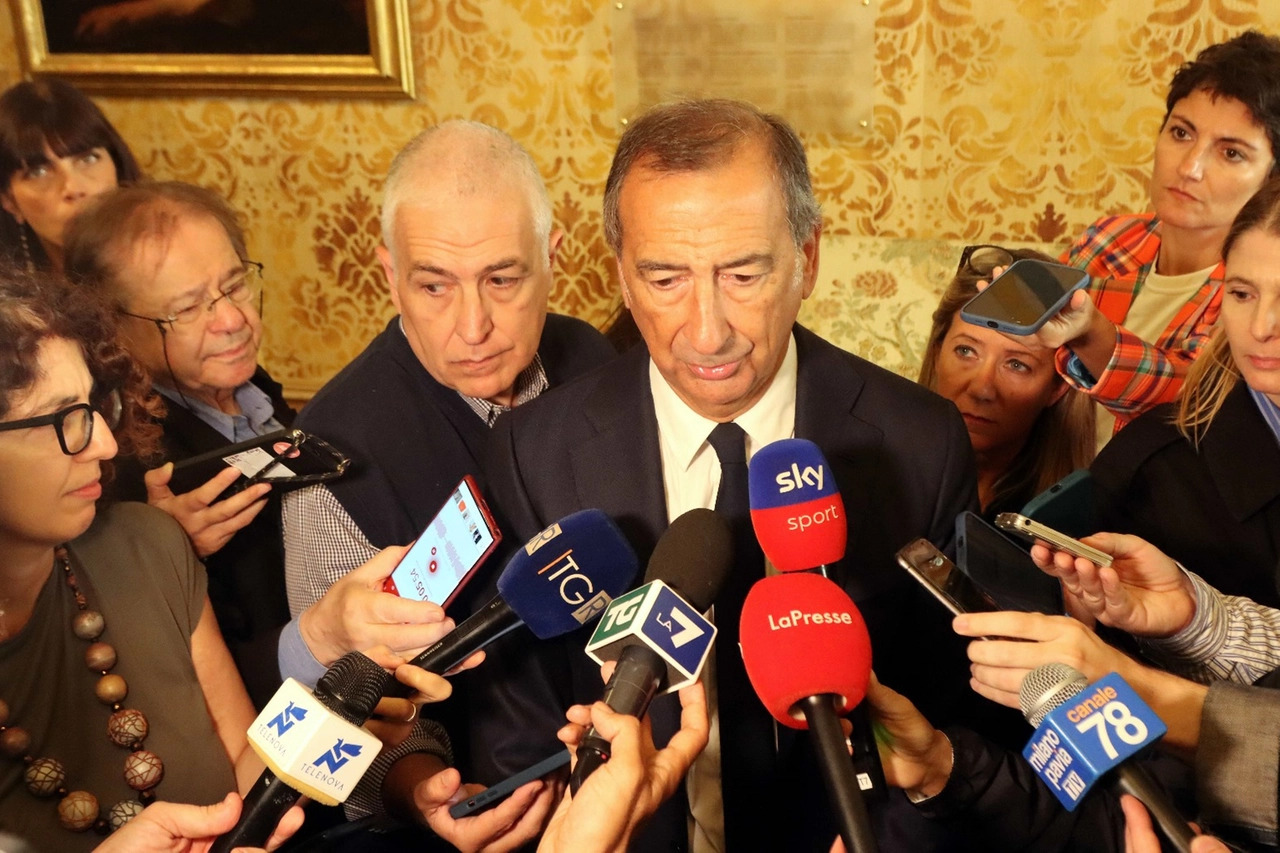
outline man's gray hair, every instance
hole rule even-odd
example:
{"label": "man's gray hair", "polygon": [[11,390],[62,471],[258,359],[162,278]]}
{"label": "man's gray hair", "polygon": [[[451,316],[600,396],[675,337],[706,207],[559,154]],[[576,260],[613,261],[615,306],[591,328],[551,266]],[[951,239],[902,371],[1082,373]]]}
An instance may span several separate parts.
{"label": "man's gray hair", "polygon": [[658,105],[630,124],[618,144],[607,180],[603,204],[603,223],[606,240],[614,253],[620,253],[623,236],[619,208],[620,191],[627,174],[637,166],[665,173],[695,172],[712,169],[728,163],[744,143],[757,139],[766,145],[785,201],[788,224],[795,246],[803,246],[822,222],[821,209],[814,195],[804,148],[795,130],[781,117],[763,112],[747,102],[724,99],[699,99]]}
{"label": "man's gray hair", "polygon": [[384,244],[390,249],[396,212],[401,202],[412,202],[415,195],[424,195],[442,189],[466,196],[493,189],[503,177],[523,185],[533,217],[535,233],[541,245],[550,237],[552,218],[550,200],[538,168],[524,148],[505,132],[483,123],[460,119],[447,121],[422,132],[403,147],[393,160],[385,182],[381,214],[381,227]]}

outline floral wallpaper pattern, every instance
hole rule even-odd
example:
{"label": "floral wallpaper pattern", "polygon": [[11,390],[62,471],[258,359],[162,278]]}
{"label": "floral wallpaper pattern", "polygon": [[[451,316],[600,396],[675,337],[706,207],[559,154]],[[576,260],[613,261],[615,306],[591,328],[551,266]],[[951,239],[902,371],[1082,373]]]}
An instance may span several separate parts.
{"label": "floral wallpaper pattern", "polygon": [[[1253,26],[1276,31],[1275,0],[875,0],[875,104],[870,128],[855,135],[810,134],[805,139],[827,224],[820,285],[802,318],[843,345],[910,376],[935,299],[965,242],[1012,242],[1056,250],[1102,213],[1145,209],[1151,147],[1164,111],[1164,88],[1177,65],[1205,46]],[[265,363],[294,396],[306,397],[360,350],[392,313],[376,258],[381,178],[396,150],[417,131],[451,116],[477,119],[506,129],[530,150],[547,180],[558,223],[566,232],[552,307],[601,325],[616,303],[612,264],[599,230],[602,185],[623,118],[615,113],[611,55],[612,2],[601,0],[410,0],[417,100],[385,101],[292,98],[151,98],[126,92],[100,101],[151,175],[206,184],[225,193],[246,217],[254,256],[267,266]],[[0,86],[20,79],[12,19],[0,15]]]}

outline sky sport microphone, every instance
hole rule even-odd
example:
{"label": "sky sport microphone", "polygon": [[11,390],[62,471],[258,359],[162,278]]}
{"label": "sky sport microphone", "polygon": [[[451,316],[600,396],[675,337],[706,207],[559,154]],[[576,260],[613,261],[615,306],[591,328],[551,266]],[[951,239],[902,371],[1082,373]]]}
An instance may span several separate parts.
{"label": "sky sport microphone", "polygon": [[845,554],[848,532],[843,501],[827,461],[817,445],[808,440],[792,438],[776,441],[764,446],[752,456],[749,465],[750,514],[757,538],[764,554],[779,571],[785,572],[821,569],[841,559]]}
{"label": "sky sport microphone", "polygon": [[755,583],[746,597],[740,620],[740,643],[746,672],[760,700],[777,721],[794,729],[810,729],[824,782],[832,801],[845,847],[850,851],[875,851],[877,847],[838,717],[852,710],[863,699],[870,679],[872,654],[869,634],[859,611],[846,593],[834,582],[813,573],[771,575]]}
{"label": "sky sport microphone", "polygon": [[1098,779],[1114,769],[1119,789],[1142,801],[1167,839],[1179,853],[1188,853],[1195,833],[1161,789],[1141,767],[1125,763],[1130,757],[1165,734],[1168,729],[1156,714],[1118,674],[1112,673],[1091,685],[1081,673],[1066,664],[1051,663],[1033,669],[1024,679],[1018,695],[1023,714],[1036,730],[1022,754],[1041,779],[1069,811],[1073,810]]}
{"label": "sky sport microphone", "polygon": [[[814,570],[828,577],[827,567],[844,558],[848,536],[848,527],[843,500],[825,456],[814,442],[802,439],[784,439],[764,446],[752,457],[749,467],[749,485],[752,522],[762,551],[771,564],[783,572]],[[863,796],[883,801],[889,794],[868,708],[859,705],[850,715],[854,768]]]}
{"label": "sky sport microphone", "polygon": [[[630,585],[638,570],[638,560],[620,530],[606,514],[597,509],[586,509],[566,516],[531,539],[511,557],[497,581],[498,595],[440,640],[409,662],[432,673],[444,673],[466,660],[470,655],[523,623],[541,640],[562,635],[591,622],[605,611],[610,602]],[[411,689],[397,681],[388,681],[387,696],[408,696]]]}
{"label": "sky sport microphone", "polygon": [[284,814],[303,794],[329,806],[344,802],[382,748],[378,738],[361,727],[379,701],[388,673],[369,658],[353,652],[334,663],[319,680],[313,693],[293,679],[287,679],[247,730],[250,745],[267,766],[245,797],[241,816],[233,828],[214,842],[210,853],[227,853],[237,847],[263,847]]}
{"label": "sky sport microphone", "polygon": [[[605,688],[603,701],[617,712],[641,718],[657,691],[672,692],[696,680],[708,656],[717,628],[702,615],[713,603],[732,565],[732,535],[726,522],[711,509],[696,508],[677,517],[659,539],[647,567],[645,584],[613,601],[587,644],[586,653],[599,663],[617,660],[617,667]],[[610,744],[591,727],[586,732],[577,750],[577,761],[570,777],[571,791],[576,794],[583,781],[610,758]]]}

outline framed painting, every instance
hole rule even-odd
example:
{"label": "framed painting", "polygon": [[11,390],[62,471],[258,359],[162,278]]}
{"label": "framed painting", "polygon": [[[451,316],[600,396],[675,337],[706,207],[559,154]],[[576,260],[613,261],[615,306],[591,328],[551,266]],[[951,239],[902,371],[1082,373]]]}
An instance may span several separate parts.
{"label": "framed painting", "polygon": [[414,97],[407,0],[12,0],[20,58],[25,74],[58,76],[90,93],[112,95],[236,94],[250,96],[288,93],[315,96]]}

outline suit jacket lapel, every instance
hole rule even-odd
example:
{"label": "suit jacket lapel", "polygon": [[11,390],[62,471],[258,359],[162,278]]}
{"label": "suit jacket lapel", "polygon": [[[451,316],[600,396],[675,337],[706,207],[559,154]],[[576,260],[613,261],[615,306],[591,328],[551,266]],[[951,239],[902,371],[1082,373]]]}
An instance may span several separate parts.
{"label": "suit jacket lapel", "polygon": [[[571,463],[575,485],[581,506],[600,508],[617,522],[634,546],[643,566],[657,540],[668,524],[656,420],[648,378],[648,352],[641,344],[609,364],[601,379],[584,402],[584,417],[589,429],[589,436],[571,451]],[[625,477],[616,474],[623,470],[628,472]]]}
{"label": "suit jacket lapel", "polygon": [[856,553],[863,520],[868,516],[865,509],[873,491],[869,486],[877,480],[880,455],[877,451],[884,439],[881,431],[853,414],[864,383],[850,361],[831,345],[797,324],[795,331],[798,350],[798,366],[796,416],[796,436],[815,442],[825,455],[840,488],[848,521],[848,544],[845,553]]}

